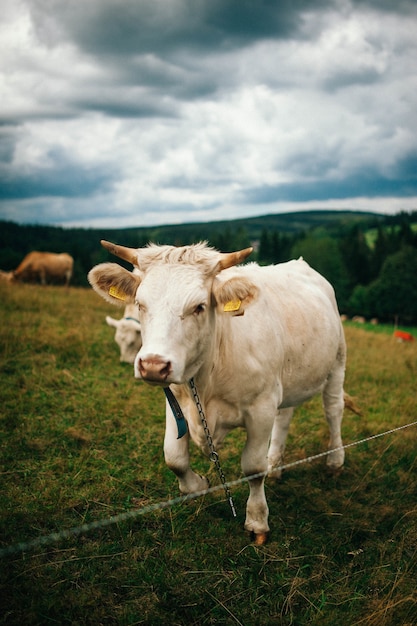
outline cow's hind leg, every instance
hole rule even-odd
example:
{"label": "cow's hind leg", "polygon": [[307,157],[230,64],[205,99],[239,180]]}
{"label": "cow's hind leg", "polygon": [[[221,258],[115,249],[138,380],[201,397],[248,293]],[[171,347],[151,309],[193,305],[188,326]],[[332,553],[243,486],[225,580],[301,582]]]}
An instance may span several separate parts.
{"label": "cow's hind leg", "polygon": [[284,452],[289,428],[292,417],[293,416],[294,408],[288,408],[279,410],[274,421],[268,453],[268,477],[278,479],[281,477],[282,470],[280,468],[283,463]]}
{"label": "cow's hind leg", "polygon": [[343,416],[344,404],[343,381],[344,383],[344,364],[338,363],[330,375],[325,386],[322,394],[324,411],[329,428],[330,436],[328,450],[336,450],[328,454],[327,459],[327,467],[334,472],[343,466],[345,454],[341,434],[341,425]]}

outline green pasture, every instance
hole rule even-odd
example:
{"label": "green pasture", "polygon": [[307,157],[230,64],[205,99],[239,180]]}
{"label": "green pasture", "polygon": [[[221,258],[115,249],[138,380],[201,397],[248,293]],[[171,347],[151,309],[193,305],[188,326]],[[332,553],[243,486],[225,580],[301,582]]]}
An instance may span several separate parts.
{"label": "green pasture", "polygon": [[[287,470],[280,482],[267,481],[266,492],[270,510],[271,535],[266,546],[255,547],[243,529],[248,488],[244,483],[231,489],[238,516],[234,520],[222,491],[29,550],[15,552],[0,559],[0,625],[149,625],[340,626],[416,626],[417,618],[417,426],[416,425],[347,449],[345,469],[337,476],[327,475],[323,459]],[[134,380],[132,366],[120,363],[113,332],[105,323],[105,315],[118,313],[89,289],[0,284],[1,449],[0,500],[0,549],[126,512],[179,496],[176,479],[165,466],[163,457],[164,399],[162,391]],[[390,332],[375,332],[347,322],[348,364],[345,388],[361,408],[361,416],[346,411],[342,432],[346,444],[416,421],[417,342],[397,343]],[[327,432],[319,397],[298,409],[288,438],[287,463],[326,450]],[[245,433],[236,431],[230,435],[220,453],[223,469],[229,481],[241,478],[240,457]],[[216,486],[219,480],[209,461],[193,448],[193,466]]]}
{"label": "green pasture", "polygon": [[363,330],[375,333],[380,333],[392,336],[396,329],[403,331],[409,332],[414,338],[417,342],[417,328],[407,325],[408,324],[396,323],[394,319],[391,323],[380,323],[374,324],[367,320],[365,323],[353,322],[352,320],[348,320],[344,323],[345,333],[348,334],[349,328],[354,328]]}
{"label": "green pasture", "polygon": [[[366,230],[365,235],[366,241],[371,250],[374,246],[378,235],[378,228],[370,228]],[[399,231],[400,225],[396,224],[391,227],[391,231],[395,233]],[[417,223],[411,223],[410,226],[411,230],[415,233],[417,232]]]}

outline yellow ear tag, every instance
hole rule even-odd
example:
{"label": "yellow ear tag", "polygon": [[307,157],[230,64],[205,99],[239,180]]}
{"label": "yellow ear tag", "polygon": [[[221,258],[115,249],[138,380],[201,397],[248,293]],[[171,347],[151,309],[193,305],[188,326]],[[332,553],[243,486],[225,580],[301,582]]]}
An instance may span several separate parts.
{"label": "yellow ear tag", "polygon": [[238,300],[232,300],[224,304],[224,312],[235,312],[239,310],[241,305],[241,300],[237,299]]}
{"label": "yellow ear tag", "polygon": [[123,301],[126,300],[127,296],[124,292],[118,289],[118,287],[114,286],[114,285],[110,287],[108,292],[110,296]]}

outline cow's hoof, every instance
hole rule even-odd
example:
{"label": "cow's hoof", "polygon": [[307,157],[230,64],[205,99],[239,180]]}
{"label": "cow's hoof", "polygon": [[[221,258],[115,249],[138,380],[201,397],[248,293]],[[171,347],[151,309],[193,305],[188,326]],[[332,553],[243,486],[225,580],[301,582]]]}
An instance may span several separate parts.
{"label": "cow's hoof", "polygon": [[267,477],[269,481],[280,481],[282,478],[282,470],[279,468],[275,469],[271,468],[268,471]]}
{"label": "cow's hoof", "polygon": [[268,537],[269,533],[267,532],[263,532],[259,533],[253,533],[253,537],[254,545],[259,546],[266,544],[268,540]]}
{"label": "cow's hoof", "polygon": [[328,475],[333,477],[337,477],[342,473],[344,468],[343,466],[328,465],[327,464],[326,469]]}
{"label": "cow's hoof", "polygon": [[210,480],[205,476],[203,476],[199,474],[197,475],[202,479],[200,480],[206,481],[207,485],[207,489],[208,491],[211,487]]}

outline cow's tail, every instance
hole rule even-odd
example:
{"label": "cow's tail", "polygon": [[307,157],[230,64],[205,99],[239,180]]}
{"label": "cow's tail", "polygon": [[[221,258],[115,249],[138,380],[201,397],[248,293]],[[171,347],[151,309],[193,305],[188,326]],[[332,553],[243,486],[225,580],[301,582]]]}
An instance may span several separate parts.
{"label": "cow's tail", "polygon": [[349,410],[358,415],[361,415],[361,411],[360,409],[351,396],[345,392],[344,393],[344,400],[345,408],[349,409]]}

